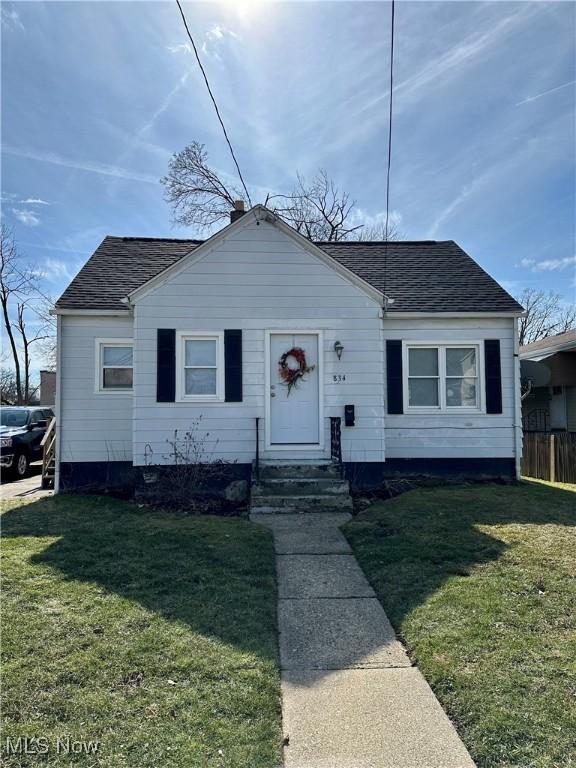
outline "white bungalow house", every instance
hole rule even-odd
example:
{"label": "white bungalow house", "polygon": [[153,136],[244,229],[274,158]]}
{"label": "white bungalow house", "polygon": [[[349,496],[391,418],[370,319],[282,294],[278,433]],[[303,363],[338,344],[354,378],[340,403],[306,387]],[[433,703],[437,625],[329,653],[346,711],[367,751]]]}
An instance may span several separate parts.
{"label": "white bungalow house", "polygon": [[55,305],[58,322],[57,452],[57,489],[66,490],[115,482],[149,461],[166,462],[166,442],[177,429],[184,433],[200,416],[213,456],[234,462],[237,474],[249,479],[257,456],[260,464],[322,465],[339,458],[357,485],[375,484],[385,477],[415,473],[516,478],[521,451],[520,387],[516,325],[523,309],[453,241],[311,243],[261,205],[246,212],[234,211],[231,223],[206,241],[106,237]]}

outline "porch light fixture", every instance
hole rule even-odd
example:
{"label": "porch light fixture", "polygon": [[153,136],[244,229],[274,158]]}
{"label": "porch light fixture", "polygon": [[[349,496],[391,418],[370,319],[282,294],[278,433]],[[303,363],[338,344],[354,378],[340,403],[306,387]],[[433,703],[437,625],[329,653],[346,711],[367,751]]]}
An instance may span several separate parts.
{"label": "porch light fixture", "polygon": [[341,359],[343,351],[344,351],[344,346],[340,341],[336,341],[334,345],[334,350],[339,360]]}

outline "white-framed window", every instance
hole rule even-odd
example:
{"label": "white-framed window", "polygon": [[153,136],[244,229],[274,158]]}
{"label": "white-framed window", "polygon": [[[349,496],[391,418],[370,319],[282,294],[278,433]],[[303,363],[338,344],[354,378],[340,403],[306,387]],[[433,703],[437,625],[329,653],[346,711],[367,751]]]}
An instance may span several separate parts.
{"label": "white-framed window", "polygon": [[131,392],[133,387],[133,339],[96,339],[96,393],[122,393]]}
{"label": "white-framed window", "polygon": [[177,399],[185,401],[207,400],[220,401],[224,400],[224,332],[180,332],[177,336],[177,354],[176,358],[177,372]]}
{"label": "white-framed window", "polygon": [[403,360],[405,411],[420,411],[427,410],[450,412],[468,410],[482,410],[481,365],[480,344],[468,342],[444,344],[424,343],[405,343]]}

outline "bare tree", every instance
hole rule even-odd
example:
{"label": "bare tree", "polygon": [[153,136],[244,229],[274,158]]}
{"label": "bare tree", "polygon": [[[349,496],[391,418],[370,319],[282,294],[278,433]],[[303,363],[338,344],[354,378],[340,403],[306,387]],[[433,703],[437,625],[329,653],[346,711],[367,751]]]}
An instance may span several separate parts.
{"label": "bare tree", "polygon": [[215,171],[208,166],[207,153],[203,144],[194,142],[175,154],[170,158],[168,174],[160,180],[165,189],[165,198],[172,207],[174,222],[186,226],[195,226],[202,230],[210,227],[217,222],[228,218],[235,201],[242,197],[235,187],[227,187]]}
{"label": "bare tree", "polygon": [[268,195],[264,203],[309,240],[334,242],[348,239],[352,233],[362,229],[362,224],[351,226],[350,218],[356,202],[350,199],[348,193],[341,191],[328,176],[326,170],[321,170],[309,183],[298,173],[297,184],[289,195],[280,194]]}
{"label": "bare tree", "polygon": [[519,337],[520,345],[524,345],[550,336],[559,334],[576,328],[576,305],[563,305],[561,296],[552,292],[547,292],[534,288],[526,288],[516,299],[524,307],[526,314],[519,319]]}
{"label": "bare tree", "polygon": [[17,404],[18,398],[18,390],[16,384],[15,372],[11,369],[2,367],[0,370],[0,404],[9,406]]}
{"label": "bare tree", "polygon": [[[235,187],[224,183],[217,172],[208,165],[208,156],[203,144],[194,142],[170,158],[168,175],[161,179],[165,192],[165,198],[172,208],[173,222],[186,226],[195,226],[201,230],[209,228],[220,221],[227,221],[235,201],[242,198],[242,193]],[[298,173],[295,187],[286,194],[268,194],[265,200],[267,206],[304,236],[313,241],[336,241],[345,240],[363,231],[364,225],[354,223],[355,202],[331,180],[325,170],[320,170],[310,182]],[[389,239],[397,239],[396,234],[389,235]]]}
{"label": "bare tree", "polygon": [[[31,350],[34,345],[53,336],[53,322],[47,321],[36,307],[44,298],[39,290],[37,271],[30,266],[22,265],[12,231],[2,223],[0,246],[0,302],[4,327],[8,339],[10,366],[14,372],[14,386],[16,394],[15,400],[17,405],[27,404],[37,389],[31,382]],[[31,312],[36,315],[35,321],[31,322],[28,317]]]}
{"label": "bare tree", "polygon": [[395,221],[389,221],[387,229],[385,220],[371,225],[364,225],[358,235],[358,240],[363,241],[371,241],[376,242],[387,241],[400,241],[405,239],[404,235],[399,229]]}

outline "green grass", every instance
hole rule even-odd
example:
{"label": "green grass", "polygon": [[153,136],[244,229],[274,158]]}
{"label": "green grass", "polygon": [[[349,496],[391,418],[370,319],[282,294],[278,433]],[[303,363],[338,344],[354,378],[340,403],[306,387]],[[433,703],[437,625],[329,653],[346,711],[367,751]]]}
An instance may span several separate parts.
{"label": "green grass", "polygon": [[[75,764],[121,768],[193,767],[200,766],[261,768],[281,763],[280,699],[276,635],[276,591],[271,533],[241,519],[173,516],[102,497],[60,497],[8,508],[2,518],[3,548],[3,636],[2,747],[7,738],[48,736],[51,747],[49,754],[7,757],[5,766],[57,766]],[[102,742],[96,756],[54,754],[55,738],[68,736]]]}
{"label": "green grass", "polygon": [[378,503],[347,525],[345,532],[361,564],[414,661],[427,678],[480,767],[563,768],[576,765],[576,486],[554,486],[532,482],[514,486],[471,486],[417,490],[383,503]]}

